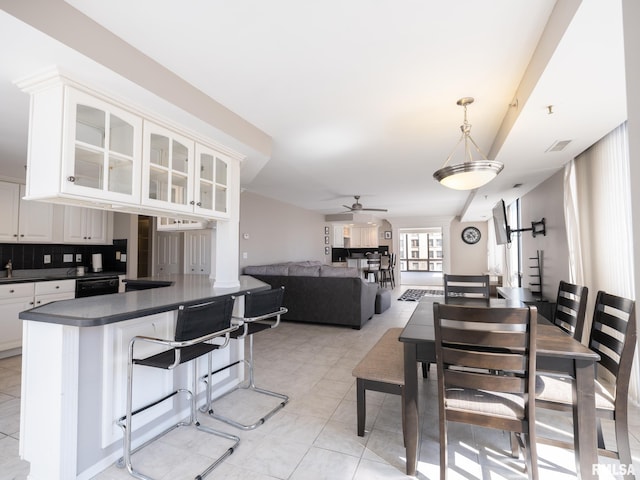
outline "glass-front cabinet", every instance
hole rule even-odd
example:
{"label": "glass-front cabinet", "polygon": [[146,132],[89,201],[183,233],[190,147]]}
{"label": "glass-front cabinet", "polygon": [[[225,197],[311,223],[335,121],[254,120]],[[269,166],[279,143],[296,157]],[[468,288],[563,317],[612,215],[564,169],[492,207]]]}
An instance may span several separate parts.
{"label": "glass-front cabinet", "polygon": [[140,196],[141,146],[142,118],[94,97],[69,87],[66,93],[66,112],[69,127],[66,134],[62,184],[61,189],[64,193],[127,203],[139,203]]}
{"label": "glass-front cabinet", "polygon": [[168,209],[172,211],[189,213],[193,211],[194,200],[193,185],[194,151],[194,142],[186,137],[161,126],[145,121],[144,126],[144,150],[142,203],[151,206]]}
{"label": "glass-front cabinet", "polygon": [[202,214],[206,215],[213,214],[217,217],[224,216],[228,213],[228,163],[229,159],[216,150],[210,148],[200,144],[196,144],[196,157],[197,161],[196,170],[196,175],[194,183],[195,188],[194,213]]}

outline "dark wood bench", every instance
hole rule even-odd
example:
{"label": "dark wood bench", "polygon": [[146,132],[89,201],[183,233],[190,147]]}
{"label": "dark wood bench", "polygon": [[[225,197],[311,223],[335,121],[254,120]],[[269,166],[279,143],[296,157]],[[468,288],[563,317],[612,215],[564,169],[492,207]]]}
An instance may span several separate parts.
{"label": "dark wood bench", "polygon": [[365,396],[366,390],[376,391],[404,396],[404,368],[403,345],[398,339],[403,328],[390,328],[371,349],[354,369],[352,373],[357,379],[357,436],[364,436],[366,417],[366,401]]}

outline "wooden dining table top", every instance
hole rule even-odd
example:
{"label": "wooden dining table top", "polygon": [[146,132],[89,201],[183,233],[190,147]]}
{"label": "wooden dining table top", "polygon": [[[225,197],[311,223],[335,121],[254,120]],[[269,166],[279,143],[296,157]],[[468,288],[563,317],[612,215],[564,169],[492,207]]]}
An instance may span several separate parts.
{"label": "wooden dining table top", "polygon": [[[525,305],[518,299],[491,298],[488,303],[485,299],[456,298],[447,300],[442,296],[423,296],[419,302],[414,312],[400,335],[399,340],[403,342],[416,343],[435,343],[433,308],[433,303],[454,304],[468,306],[485,306],[489,308],[504,307],[521,307]],[[565,358],[581,358],[599,361],[599,355],[550,322],[549,320],[538,314],[538,324],[536,342],[537,356]]]}

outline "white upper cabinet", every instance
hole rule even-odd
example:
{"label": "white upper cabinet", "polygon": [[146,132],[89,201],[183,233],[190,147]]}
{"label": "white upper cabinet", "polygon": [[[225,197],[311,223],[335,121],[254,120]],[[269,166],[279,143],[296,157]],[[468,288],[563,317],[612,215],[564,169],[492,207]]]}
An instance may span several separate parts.
{"label": "white upper cabinet", "polygon": [[109,219],[110,213],[102,210],[79,207],[66,206],[64,214],[64,243],[87,244],[110,244],[112,240],[109,227],[110,225]]}
{"label": "white upper cabinet", "polygon": [[239,195],[241,155],[209,138],[150,112],[95,91],[56,72],[49,72],[17,82],[20,88],[31,94],[26,198],[114,211],[197,220],[227,220],[231,207],[230,195]]}
{"label": "white upper cabinet", "polygon": [[200,144],[196,144],[196,165],[194,183],[194,212],[199,214],[212,215],[218,217],[223,217],[228,215],[228,166],[229,158],[217,151]]}
{"label": "white upper cabinet", "polygon": [[188,213],[193,211],[193,203],[194,142],[188,138],[152,122],[144,121],[144,127],[142,204],[160,208],[168,211],[183,212]]}
{"label": "white upper cabinet", "polygon": [[51,242],[53,238],[53,206],[47,203],[21,200],[24,193],[24,185],[6,182],[0,182],[0,218],[0,242]]}
{"label": "white upper cabinet", "polygon": [[210,218],[223,218],[228,216],[228,166],[229,158],[215,150],[152,122],[144,121],[142,204],[160,208],[166,211],[180,212]]}
{"label": "white upper cabinet", "polygon": [[67,88],[65,99],[65,114],[67,119],[67,127],[65,133],[64,152],[61,191],[68,194],[130,204],[140,203],[141,142],[142,119],[115,106],[72,88]]}

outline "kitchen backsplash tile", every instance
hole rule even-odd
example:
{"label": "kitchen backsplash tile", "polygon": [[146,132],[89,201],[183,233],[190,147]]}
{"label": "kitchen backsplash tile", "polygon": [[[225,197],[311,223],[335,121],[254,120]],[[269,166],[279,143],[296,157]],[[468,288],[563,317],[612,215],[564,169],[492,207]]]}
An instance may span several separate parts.
{"label": "kitchen backsplash tile", "polygon": [[[56,244],[38,244],[0,243],[0,269],[3,269],[10,259],[14,270],[33,269],[70,268],[80,266],[90,267],[92,254],[101,253],[103,257],[103,267],[104,271],[126,272],[126,262],[121,261],[122,255],[127,253],[127,240],[123,239],[113,240],[113,245],[78,245]],[[64,262],[64,254],[71,255],[72,262]],[[44,263],[45,254],[50,256],[50,263]],[[76,254],[81,254],[82,260],[76,263]]]}

